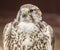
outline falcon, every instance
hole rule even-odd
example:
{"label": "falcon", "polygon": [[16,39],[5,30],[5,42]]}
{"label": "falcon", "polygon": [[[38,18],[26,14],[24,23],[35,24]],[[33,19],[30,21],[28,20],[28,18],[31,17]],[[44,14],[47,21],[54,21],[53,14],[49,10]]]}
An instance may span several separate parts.
{"label": "falcon", "polygon": [[46,23],[46,22],[42,20],[42,15],[41,11],[37,6],[30,4],[25,4],[21,6],[19,10],[15,19],[11,22],[7,24],[6,25],[3,31],[3,35],[4,39],[3,41],[4,45],[4,50],[54,50],[54,35],[52,27]]}

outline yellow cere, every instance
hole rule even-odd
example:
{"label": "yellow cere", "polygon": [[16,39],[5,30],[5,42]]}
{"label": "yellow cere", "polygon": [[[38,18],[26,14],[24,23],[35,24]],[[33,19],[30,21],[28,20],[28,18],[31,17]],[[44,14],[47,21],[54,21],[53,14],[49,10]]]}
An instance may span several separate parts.
{"label": "yellow cere", "polygon": [[28,9],[24,8],[20,10],[22,11],[21,12],[27,15],[29,15]]}

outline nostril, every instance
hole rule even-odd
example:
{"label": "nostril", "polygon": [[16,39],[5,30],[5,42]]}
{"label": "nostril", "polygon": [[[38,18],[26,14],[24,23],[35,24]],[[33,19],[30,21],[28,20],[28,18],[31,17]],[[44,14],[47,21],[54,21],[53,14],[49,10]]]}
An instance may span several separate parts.
{"label": "nostril", "polygon": [[22,17],[26,17],[27,15],[26,14],[22,14]]}

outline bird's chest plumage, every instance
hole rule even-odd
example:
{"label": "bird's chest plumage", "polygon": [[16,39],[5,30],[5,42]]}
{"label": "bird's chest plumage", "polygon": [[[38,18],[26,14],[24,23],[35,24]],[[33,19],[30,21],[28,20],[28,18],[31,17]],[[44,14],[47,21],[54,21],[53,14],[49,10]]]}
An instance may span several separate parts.
{"label": "bird's chest plumage", "polygon": [[11,48],[13,48],[13,50],[16,50],[14,49],[19,50],[25,50],[23,49],[27,50],[31,49],[29,50],[33,49],[32,50],[36,49],[34,50],[38,49],[39,50],[40,49],[41,50],[45,49],[46,50],[46,46],[48,42],[48,38],[50,38],[42,33],[41,32],[38,27],[34,24],[32,23],[28,23],[22,22],[18,24],[16,29],[18,30],[13,30],[12,28],[11,38],[11,42],[10,40],[11,44]]}
{"label": "bird's chest plumage", "polygon": [[39,28],[33,23],[28,23],[22,22],[20,23],[19,23],[17,27],[18,27],[18,31],[16,31],[20,33],[23,32],[27,34],[30,34],[34,32],[38,32],[39,30]]}

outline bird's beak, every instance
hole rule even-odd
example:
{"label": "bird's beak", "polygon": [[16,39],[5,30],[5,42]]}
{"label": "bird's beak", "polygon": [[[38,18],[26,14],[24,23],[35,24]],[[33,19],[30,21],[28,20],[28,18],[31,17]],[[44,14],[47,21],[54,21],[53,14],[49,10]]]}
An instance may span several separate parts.
{"label": "bird's beak", "polygon": [[29,13],[28,11],[24,11],[24,15],[25,13],[28,17]]}

